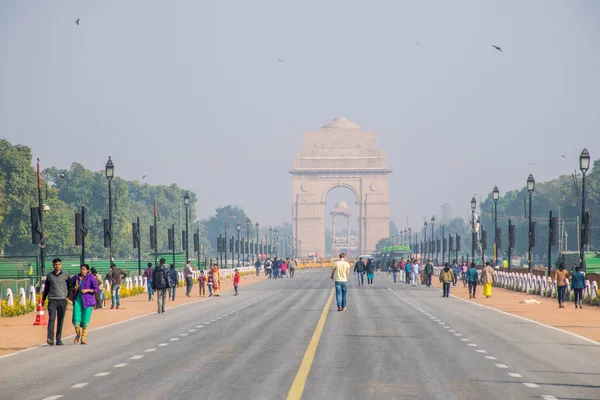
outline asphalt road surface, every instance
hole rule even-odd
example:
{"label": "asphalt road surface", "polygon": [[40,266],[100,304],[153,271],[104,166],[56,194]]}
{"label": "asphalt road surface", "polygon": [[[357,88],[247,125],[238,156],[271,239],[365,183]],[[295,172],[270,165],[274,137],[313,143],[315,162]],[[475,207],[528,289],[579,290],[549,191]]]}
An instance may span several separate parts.
{"label": "asphalt road surface", "polygon": [[[565,333],[453,298],[443,299],[439,290],[393,283],[386,274],[376,275],[374,287],[356,287],[355,278],[350,283],[347,312],[337,312],[335,297],[331,303],[332,285],[328,270],[298,271],[295,278],[264,281],[241,289],[238,298],[228,293],[222,297],[169,309],[166,315],[153,314],[90,332],[87,346],[75,345],[68,338],[64,347],[44,346],[0,359],[0,399],[251,399],[596,399],[600,399],[600,346]],[[70,321],[64,321],[68,333],[72,328]]]}

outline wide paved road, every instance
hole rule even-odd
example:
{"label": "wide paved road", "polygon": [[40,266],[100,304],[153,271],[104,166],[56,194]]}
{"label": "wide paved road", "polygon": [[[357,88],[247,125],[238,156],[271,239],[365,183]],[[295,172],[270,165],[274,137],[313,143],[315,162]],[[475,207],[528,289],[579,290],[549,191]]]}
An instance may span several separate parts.
{"label": "wide paved road", "polygon": [[600,346],[552,329],[483,308],[455,298],[443,299],[439,290],[395,284],[385,275],[376,275],[374,287],[358,287],[351,281],[347,312],[336,312],[335,300],[327,306],[332,286],[327,270],[300,271],[294,279],[267,281],[242,288],[240,297],[226,296],[168,310],[167,315],[151,315],[90,332],[88,346],[41,347],[0,360],[0,399],[277,399],[296,398],[301,394],[303,399],[600,399]]}

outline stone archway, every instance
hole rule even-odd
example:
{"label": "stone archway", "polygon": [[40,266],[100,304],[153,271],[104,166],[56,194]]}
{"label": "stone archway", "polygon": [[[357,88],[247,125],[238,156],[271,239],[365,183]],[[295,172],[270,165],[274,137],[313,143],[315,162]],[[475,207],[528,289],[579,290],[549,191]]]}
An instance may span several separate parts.
{"label": "stone archway", "polygon": [[297,257],[325,256],[325,212],[326,198],[329,191],[336,187],[346,187],[354,193],[357,208],[357,231],[359,252],[364,253],[374,251],[378,240],[389,236],[389,222],[390,216],[388,190],[388,178],[391,171],[384,151],[378,149],[377,132],[362,131],[359,126],[343,118],[338,118],[325,125],[318,132],[304,132],[303,149],[296,153],[291,171],[293,178],[293,204],[292,208],[293,234],[297,242]]}

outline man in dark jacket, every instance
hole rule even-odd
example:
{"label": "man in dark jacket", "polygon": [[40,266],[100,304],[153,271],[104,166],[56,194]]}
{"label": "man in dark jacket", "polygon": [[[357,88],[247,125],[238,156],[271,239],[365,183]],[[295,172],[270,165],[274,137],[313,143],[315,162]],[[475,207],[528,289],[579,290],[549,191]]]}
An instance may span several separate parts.
{"label": "man in dark jacket", "polygon": [[[67,307],[67,299],[70,295],[72,291],[72,285],[70,277],[68,273],[62,271],[62,261],[57,258],[53,260],[53,271],[48,274],[46,278],[42,299],[42,305],[48,299],[48,308],[49,319],[47,329],[47,342],[50,346],[57,345],[64,345],[61,340],[63,323]],[[55,322],[56,320],[56,342],[54,336]]]}
{"label": "man in dark jacket", "polygon": [[256,272],[256,276],[258,277],[260,273],[261,264],[260,259],[257,258],[257,259],[254,265],[255,267]]}
{"label": "man in dark jacket", "polygon": [[434,271],[433,270],[433,265],[431,264],[431,260],[428,260],[428,261],[424,268],[424,271],[426,279],[426,285],[427,287],[431,287],[432,277]]}
{"label": "man in dark jacket", "polygon": [[364,285],[364,275],[365,265],[362,257],[360,257],[358,261],[356,263],[353,271],[357,273],[358,283],[359,287]]}
{"label": "man in dark jacket", "polygon": [[369,259],[367,263],[365,268],[367,275],[368,285],[371,286],[373,285],[374,274],[375,268],[375,264],[372,259]]}
{"label": "man in dark jacket", "polygon": [[173,302],[175,299],[176,290],[178,286],[179,281],[179,277],[176,270],[175,271],[175,266],[174,264],[170,264],[170,268],[168,272],[169,274],[169,283],[170,297]]}
{"label": "man in dark jacket", "polygon": [[164,258],[162,258],[158,267],[153,271],[152,282],[152,289],[156,291],[157,295],[157,304],[158,308],[157,311],[160,315],[160,313],[165,314],[165,306],[167,293],[167,289],[170,287],[169,272],[166,267]]}

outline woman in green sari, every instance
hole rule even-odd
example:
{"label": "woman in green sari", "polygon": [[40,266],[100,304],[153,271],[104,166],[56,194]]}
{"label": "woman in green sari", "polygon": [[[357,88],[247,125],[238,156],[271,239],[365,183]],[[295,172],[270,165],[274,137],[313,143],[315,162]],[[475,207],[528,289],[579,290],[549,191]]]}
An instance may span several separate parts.
{"label": "woman in green sari", "polygon": [[76,275],[72,278],[73,288],[73,313],[72,320],[75,327],[76,335],[73,343],[77,343],[81,340],[82,345],[87,344],[86,338],[88,326],[90,322],[92,311],[96,303],[95,299],[95,295],[98,291],[98,286],[96,278],[89,272],[89,265],[83,263],[80,268],[80,274]]}

